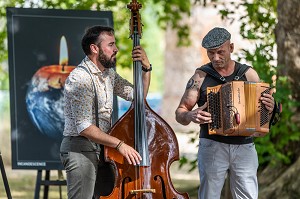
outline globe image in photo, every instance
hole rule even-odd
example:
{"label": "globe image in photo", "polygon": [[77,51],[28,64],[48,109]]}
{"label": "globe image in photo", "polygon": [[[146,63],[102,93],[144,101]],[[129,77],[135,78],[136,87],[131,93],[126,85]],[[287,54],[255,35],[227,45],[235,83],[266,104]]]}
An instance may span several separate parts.
{"label": "globe image in photo", "polygon": [[28,113],[31,120],[34,125],[38,129],[40,133],[54,139],[62,139],[64,127],[64,112],[63,114],[64,98],[63,93],[65,81],[69,73],[76,67],[72,66],[51,65],[42,67],[34,74],[29,84],[26,95],[26,104]]}

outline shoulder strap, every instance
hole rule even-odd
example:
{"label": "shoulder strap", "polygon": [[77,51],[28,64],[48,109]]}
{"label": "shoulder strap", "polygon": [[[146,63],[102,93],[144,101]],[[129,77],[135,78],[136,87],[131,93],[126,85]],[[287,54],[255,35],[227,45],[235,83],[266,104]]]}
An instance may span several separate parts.
{"label": "shoulder strap", "polygon": [[218,80],[222,82],[223,83],[227,82],[226,81],[226,79],[222,76],[212,67],[210,67],[210,64],[207,64],[202,66],[196,69],[199,70],[200,70],[208,74]]}
{"label": "shoulder strap", "polygon": [[[77,66],[83,69],[90,75],[94,89],[95,93],[94,103],[95,105],[95,115],[96,125],[99,129],[99,124],[98,107],[98,96],[96,91],[96,87],[94,81],[92,77],[92,75],[88,68],[85,67],[81,65]],[[104,162],[104,145],[100,144],[96,144],[97,148],[100,147],[99,162]]]}
{"label": "shoulder strap", "polygon": [[280,103],[275,101],[275,102],[272,115],[269,123],[269,127],[270,129],[272,124],[272,126],[274,125],[280,120],[282,109],[282,104]]}
{"label": "shoulder strap", "polygon": [[251,66],[245,64],[241,64],[237,63],[241,66],[240,67],[237,73],[236,72],[236,77],[235,75],[234,80],[236,80],[236,81],[240,79],[248,70]]}
{"label": "shoulder strap", "polygon": [[90,71],[85,67],[81,65],[77,66],[83,69],[90,75],[93,85],[95,93],[94,103],[95,105],[95,115],[96,125],[99,129],[99,123],[98,108],[98,98],[96,90],[96,87],[94,82]]}
{"label": "shoulder strap", "polygon": [[[226,82],[226,79],[217,72],[214,68],[209,65],[211,64],[207,64],[202,66],[196,69],[199,70],[200,70],[208,74],[218,80],[219,80],[224,83]],[[248,70],[251,66],[244,64],[240,64],[238,63],[240,66],[237,73],[236,74],[234,78],[236,81],[240,79]]]}

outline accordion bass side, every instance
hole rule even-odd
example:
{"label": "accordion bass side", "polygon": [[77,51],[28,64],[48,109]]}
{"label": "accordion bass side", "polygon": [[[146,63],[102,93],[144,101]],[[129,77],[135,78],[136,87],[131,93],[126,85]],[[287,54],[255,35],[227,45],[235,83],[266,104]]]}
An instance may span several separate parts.
{"label": "accordion bass side", "polygon": [[265,135],[269,132],[269,115],[268,111],[262,103],[260,98],[264,92],[270,94],[271,89],[268,83],[258,83],[243,81],[232,81],[225,84],[207,88],[207,92],[208,112],[211,113],[212,123],[208,123],[209,130],[209,134],[216,134],[226,136],[246,136],[261,137]]}

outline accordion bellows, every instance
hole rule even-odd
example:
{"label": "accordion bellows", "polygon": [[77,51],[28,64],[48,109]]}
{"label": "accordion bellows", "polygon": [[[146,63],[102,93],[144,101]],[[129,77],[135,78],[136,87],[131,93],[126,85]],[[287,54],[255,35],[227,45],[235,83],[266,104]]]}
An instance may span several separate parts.
{"label": "accordion bellows", "polygon": [[265,135],[269,132],[269,115],[268,111],[262,103],[260,98],[264,92],[270,94],[271,89],[269,83],[257,83],[245,81],[233,81],[213,87],[207,87],[207,92],[208,112],[211,113],[212,123],[208,124],[209,128],[209,134],[216,134],[226,136],[246,136],[261,137]]}

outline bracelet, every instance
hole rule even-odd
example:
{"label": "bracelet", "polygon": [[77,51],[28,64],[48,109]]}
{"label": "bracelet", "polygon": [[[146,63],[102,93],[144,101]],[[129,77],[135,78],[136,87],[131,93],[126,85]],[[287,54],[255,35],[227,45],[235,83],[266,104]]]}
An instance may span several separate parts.
{"label": "bracelet", "polygon": [[120,141],[116,147],[115,148],[118,152],[119,150],[119,149],[124,142],[125,141]]}
{"label": "bracelet", "polygon": [[151,63],[149,68],[144,68],[146,67],[142,66],[142,70],[145,72],[153,71],[152,70],[152,66]]}

